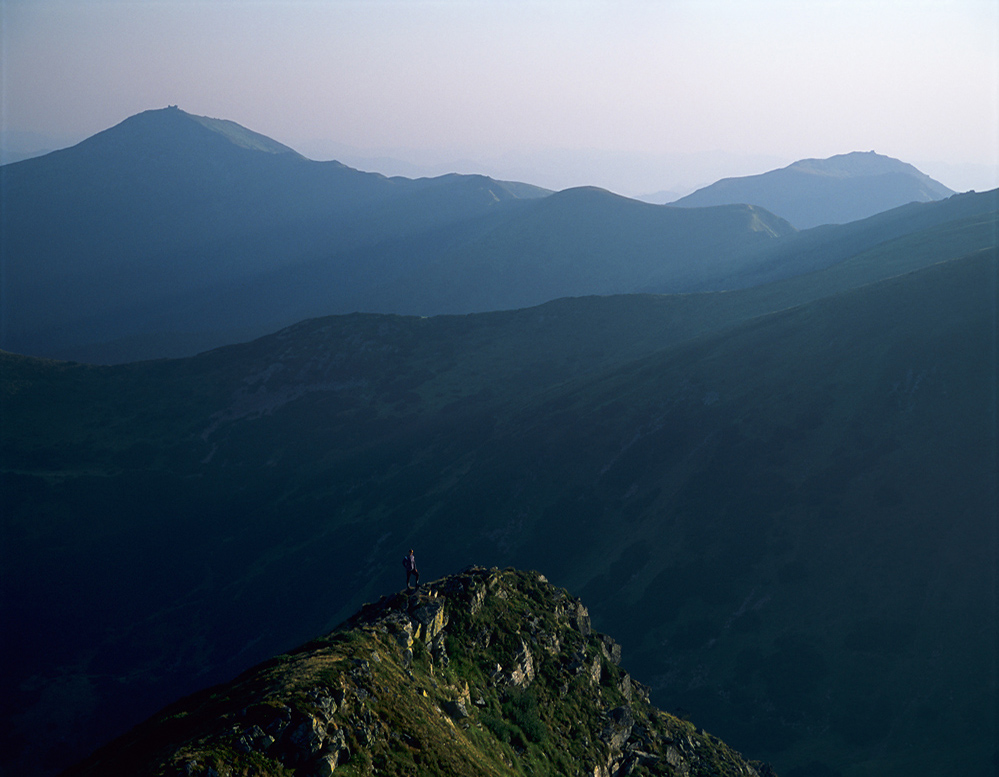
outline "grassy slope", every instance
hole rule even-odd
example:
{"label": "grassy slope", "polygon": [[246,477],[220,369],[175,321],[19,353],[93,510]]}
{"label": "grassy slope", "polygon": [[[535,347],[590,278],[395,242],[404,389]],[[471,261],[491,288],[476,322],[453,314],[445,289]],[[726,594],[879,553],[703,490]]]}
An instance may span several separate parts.
{"label": "grassy slope", "polygon": [[[578,480],[566,481],[565,523],[534,541],[541,548],[571,536],[574,561],[559,572],[588,598],[598,597],[597,620],[643,646],[632,670],[649,677],[667,705],[695,710],[739,747],[753,741],[781,766],[818,760],[849,774],[908,774],[908,753],[916,749],[923,769],[947,771],[960,752],[970,773],[985,767],[995,726],[989,681],[995,627],[992,596],[995,494],[994,388],[995,384],[995,268],[984,256],[964,267],[939,268],[907,281],[907,293],[895,295],[894,284],[775,316],[736,338],[713,340],[622,374],[619,383],[595,385],[549,424],[559,429],[594,429],[559,442],[562,450],[603,452],[605,463],[573,461]],[[618,455],[596,445],[613,410],[627,415]],[[931,745],[940,730],[961,731],[962,744]],[[607,542],[607,526],[626,527]]]}
{"label": "grassy slope", "polygon": [[[581,604],[534,573],[476,569],[424,585],[419,594],[385,596],[331,633],[245,672],[236,680],[175,703],[71,772],[75,774],[152,774],[218,772],[281,775],[311,770],[324,752],[336,753],[338,775],[534,775],[592,773],[595,766],[632,761],[633,774],[746,775],[744,761],[717,739],[649,706],[646,691],[617,666],[613,641],[592,632]],[[611,741],[610,711],[628,709],[633,721],[616,744]],[[438,611],[431,631],[420,627],[419,612]],[[298,732],[315,732],[312,744]]]}
{"label": "grassy slope", "polygon": [[[60,698],[64,727],[89,742],[171,698],[316,634],[394,582],[396,548],[414,544],[442,571],[474,562],[534,566],[577,591],[584,591],[603,627],[624,637],[628,665],[654,681],[660,704],[686,707],[743,750],[764,747],[785,766],[821,759],[848,774],[865,774],[864,759],[884,758],[878,773],[901,773],[914,740],[925,763],[982,762],[991,718],[979,691],[990,617],[981,595],[990,535],[982,521],[995,492],[987,425],[994,364],[994,252],[986,252],[691,340],[759,308],[761,291],[706,296],[564,301],[517,313],[429,319],[364,316],[309,322],[264,340],[183,361],[97,368],[4,357],[4,619],[17,625],[3,697],[20,736]],[[802,666],[785,679],[778,666]]]}

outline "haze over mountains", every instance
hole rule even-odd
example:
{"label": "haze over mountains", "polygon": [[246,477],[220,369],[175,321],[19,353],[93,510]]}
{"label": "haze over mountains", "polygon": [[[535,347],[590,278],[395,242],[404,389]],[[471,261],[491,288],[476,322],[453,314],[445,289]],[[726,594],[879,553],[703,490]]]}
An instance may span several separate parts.
{"label": "haze over mountains", "polygon": [[[5,215],[4,257],[8,303],[4,305],[4,348],[46,355],[81,356],[71,348],[95,341],[145,337],[153,342],[178,335],[198,338],[194,350],[258,335],[312,315],[360,310],[428,314],[518,307],[569,294],[632,291],[682,261],[737,248],[788,229],[779,220],[740,206],[717,215],[713,230],[701,229],[702,214],[668,213],[598,191],[567,192],[551,202],[530,204],[549,192],[520,184],[504,184],[474,175],[413,180],[360,173],[335,163],[314,163],[232,124],[214,124],[174,109],[143,113],[67,151],[4,167]],[[497,277],[473,290],[454,285],[477,262]],[[606,222],[623,220],[615,233],[605,234]]]}
{"label": "haze over mountains", "polygon": [[[429,579],[475,564],[538,570],[588,603],[596,627],[623,643],[623,669],[651,687],[652,703],[690,718],[748,756],[772,761],[781,775],[993,774],[995,759],[995,362],[999,191],[908,204],[858,221],[799,231],[763,208],[742,205],[684,209],[647,205],[588,188],[554,193],[467,175],[409,182],[307,161],[288,148],[234,125],[169,110],[144,113],[70,150],[4,167],[4,335],[81,352],[99,337],[141,337],[143,352],[179,332],[220,337],[292,316],[293,324],[256,340],[182,358],[101,367],[0,354],[0,511],[3,515],[0,602],[5,658],[0,674],[0,759],[11,773],[51,774],[165,705],[326,632],[362,605],[401,588],[399,552],[415,546]],[[418,316],[375,312],[293,319],[338,299],[411,304]],[[501,298],[519,309],[466,313]],[[451,304],[460,315],[422,315]]]}
{"label": "haze over mountains", "polygon": [[[411,181],[361,173],[336,163],[312,163],[281,145],[229,123],[207,121],[172,108],[141,114],[72,148],[3,168],[5,301],[4,308],[4,347],[35,350],[124,337],[194,335],[215,344],[234,341],[232,332],[290,323],[311,312],[307,302],[290,311],[288,299],[258,308],[254,290],[311,259],[326,258],[333,262],[327,281],[336,288],[347,273],[336,256],[479,215],[488,207],[517,197],[506,186],[476,178]],[[516,186],[518,192],[537,195],[531,187]]]}
{"label": "haze over mountains", "polygon": [[[795,230],[789,223],[758,207],[739,204],[705,211],[655,207],[590,188],[557,193],[471,175],[412,180],[362,173],[334,162],[310,162],[285,146],[235,124],[168,109],[144,112],[69,149],[0,168],[4,197],[2,251],[4,278],[0,347],[19,352],[104,363],[183,355],[260,335],[310,316],[359,311],[427,315],[518,308],[565,296],[641,292],[670,293],[739,287],[743,275],[760,274]],[[825,210],[830,213],[856,200],[854,191],[837,188],[843,180],[862,181],[821,175]],[[884,211],[899,201],[875,190],[867,204]]]}

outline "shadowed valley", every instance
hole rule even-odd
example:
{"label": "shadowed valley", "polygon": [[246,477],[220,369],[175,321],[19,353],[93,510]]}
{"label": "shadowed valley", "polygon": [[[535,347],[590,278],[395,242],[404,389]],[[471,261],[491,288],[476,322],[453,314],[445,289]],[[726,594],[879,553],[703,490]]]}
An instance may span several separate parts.
{"label": "shadowed valley", "polygon": [[[308,321],[264,339],[182,360],[99,367],[3,357],[4,620],[18,634],[4,683],[8,743],[47,748],[29,724],[60,711],[80,748],[165,703],[331,628],[366,600],[399,588],[398,548],[418,547],[426,567],[446,573],[472,563],[537,569],[586,598],[598,628],[614,634],[625,647],[625,668],[651,686],[655,704],[681,710],[740,750],[774,762],[784,774],[813,762],[843,774],[911,774],[912,761],[979,774],[991,756],[990,666],[995,490],[992,426],[995,320],[995,250],[985,250],[768,314],[759,307],[800,294],[801,278],[742,292],[677,296],[626,296],[562,300],[522,311],[436,318],[357,315]],[[819,285],[846,265],[814,275]]]}

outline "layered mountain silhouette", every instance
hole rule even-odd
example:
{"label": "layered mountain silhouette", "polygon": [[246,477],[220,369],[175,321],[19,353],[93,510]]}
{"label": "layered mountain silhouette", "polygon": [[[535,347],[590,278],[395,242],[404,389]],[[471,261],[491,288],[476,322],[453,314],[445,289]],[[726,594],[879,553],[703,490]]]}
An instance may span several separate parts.
{"label": "layered mountain silhouette", "polygon": [[677,200],[672,204],[685,207],[699,207],[744,203],[756,205],[782,217],[799,229],[806,229],[823,224],[852,222],[912,202],[926,202],[948,198],[955,193],[909,164],[872,152],[856,152],[820,159],[801,160],[783,168],[758,175],[723,179]]}
{"label": "layered mountain silhouette", "polygon": [[[514,309],[566,296],[644,292],[669,293],[735,288],[775,276],[801,273],[843,257],[843,250],[797,262],[796,230],[781,217],[783,205],[768,195],[712,198],[711,192],[750,185],[796,204],[813,201],[822,222],[845,220],[840,204],[848,200],[853,219],[912,200],[936,199],[948,192],[905,164],[873,154],[807,161],[754,179],[728,179],[679,202],[712,205],[726,200],[752,202],[698,210],[652,206],[595,189],[569,190],[555,194],[524,184],[460,175],[414,180],[364,173],[333,162],[311,162],[284,145],[229,121],[193,116],[174,107],[141,113],[71,148],[0,168],[4,202],[0,255],[4,276],[0,322],[0,347],[20,353],[103,363],[182,355],[259,336],[307,317],[356,311],[426,315]],[[890,181],[922,186],[922,193],[883,195]],[[854,251],[859,238],[845,232],[835,238]]]}
{"label": "layered mountain silhouette", "polygon": [[72,775],[121,775],[250,773],[256,775],[357,773],[465,777],[523,774],[626,774],[759,777],[774,774],[766,764],[749,763],[713,736],[649,705],[649,690],[620,668],[621,648],[611,637],[592,631],[585,606],[538,574],[471,567],[464,571],[368,605],[333,632],[244,673],[238,680],[177,702],[68,773]]}
{"label": "layered mountain silhouette", "polygon": [[[672,215],[599,192],[558,200],[548,216],[526,208],[548,191],[469,175],[413,180],[362,173],[339,164],[310,162],[282,145],[230,122],[203,118],[170,108],[140,114],[71,148],[0,168],[4,193],[2,347],[26,353],[87,358],[80,345],[116,341],[124,359],[189,352],[258,335],[309,316],[357,310],[425,314],[519,307],[568,294],[631,290],[658,269],[663,256],[693,260],[723,246],[726,250],[790,229],[779,220],[739,207],[720,215],[713,231],[701,232],[698,215]],[[466,250],[488,262],[517,255],[517,239],[529,245],[537,229],[547,233],[547,252],[515,267],[491,266],[486,269],[507,278],[458,291],[451,281],[483,268],[464,262]],[[632,229],[625,244],[615,242],[623,230],[602,235],[589,220],[605,225],[624,211],[633,210],[624,220]],[[598,241],[580,261],[572,252],[591,236]],[[598,245],[605,250],[595,262],[592,256]]]}
{"label": "layered mountain silhouette", "polygon": [[[262,333],[317,312],[338,312],[337,291],[350,282],[374,284],[410,262],[407,256],[386,250],[388,269],[369,254],[352,261],[349,257],[366,248],[475,218],[518,199],[548,193],[522,184],[505,184],[473,175],[414,181],[362,173],[334,162],[314,163],[273,141],[230,122],[203,118],[170,108],[142,113],[71,148],[0,168],[4,197],[2,245],[4,280],[2,347],[47,355],[77,344],[127,338],[149,338],[152,356],[161,355],[155,343],[179,337],[193,340],[183,351]],[[269,292],[264,306],[254,293],[307,261],[326,261],[321,310]]]}
{"label": "layered mountain silhouette", "polygon": [[[171,703],[307,641],[402,586],[400,556],[414,546],[427,580],[475,564],[536,570],[587,602],[596,628],[623,645],[622,668],[649,685],[653,704],[690,718],[741,751],[772,762],[780,773],[857,774],[876,762],[879,774],[988,773],[994,758],[994,518],[995,512],[994,415],[997,191],[908,206],[853,224],[802,232],[750,267],[772,280],[722,292],[572,297],[518,310],[427,317],[359,313],[306,320],[265,337],[184,359],[99,367],[4,354],[1,358],[0,511],[4,516],[0,614],[6,640],[0,688],[3,767],[13,773],[51,773]],[[554,210],[606,196],[577,189],[533,203]]]}

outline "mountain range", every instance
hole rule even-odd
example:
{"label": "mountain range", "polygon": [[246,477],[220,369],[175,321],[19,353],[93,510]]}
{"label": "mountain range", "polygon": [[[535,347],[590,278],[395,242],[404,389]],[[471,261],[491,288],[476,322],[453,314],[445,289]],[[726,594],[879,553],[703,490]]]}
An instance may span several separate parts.
{"label": "mountain range", "polygon": [[[564,699],[589,733],[576,737],[538,705],[567,679],[557,661],[534,699],[482,683],[482,662],[495,658],[501,672],[543,633],[491,611],[497,629],[484,646],[460,630],[415,668],[426,694],[415,701],[432,727],[465,719],[434,711],[480,686],[483,704],[453,756],[502,773],[560,773],[582,765],[650,772],[674,748],[694,774],[698,747],[729,759],[729,746],[772,763],[783,777],[995,773],[996,431],[999,190],[903,204],[852,222],[800,229],[756,203],[684,208],[644,204],[589,187],[556,192],[475,176],[393,179],[306,159],[286,146],[232,123],[168,109],[140,114],[67,150],[0,167],[2,276],[0,296],[0,584],[0,771],[50,776],[117,736],[198,752],[177,768],[222,771],[212,757],[270,759],[303,774],[335,751],[338,771],[365,770],[366,758],[431,771],[449,755],[419,727],[385,740],[399,719],[361,695],[404,669],[369,630],[389,610],[413,614],[431,600],[401,596],[400,555],[414,547],[439,599],[471,564],[507,592],[508,607],[585,599],[594,627],[621,642],[622,660],[599,663],[610,684]],[[308,723],[327,750],[302,756],[288,726],[241,713],[255,704]],[[299,687],[325,661],[368,661],[368,668]],[[622,671],[648,685],[649,700],[621,712]],[[845,156],[847,172],[881,167],[883,158]],[[817,181],[860,181],[818,163]],[[586,661],[610,649],[575,637]],[[626,738],[611,724],[634,720]]]}
{"label": "mountain range", "polygon": [[[0,167],[0,256],[4,281],[0,296],[0,347],[15,352],[103,364],[184,355],[260,336],[309,317],[357,311],[425,315],[521,308],[568,296],[623,293],[671,293],[734,288],[758,281],[798,232],[788,222],[756,204],[693,209],[654,206],[587,187],[554,193],[528,185],[463,174],[413,180],[363,173],[335,162],[311,162],[286,146],[231,122],[196,116],[173,107],[141,113],[71,148]],[[868,185],[872,179],[829,173],[832,158],[799,168],[826,172],[807,175],[832,222],[837,208],[860,201],[852,187],[864,185],[869,206],[880,211],[909,200]],[[784,262],[782,273],[798,273],[797,264]],[[783,178],[773,185],[797,190]]]}
{"label": "mountain range", "polygon": [[0,359],[0,506],[4,520],[0,618],[7,625],[0,685],[3,763],[13,773],[39,773],[64,765],[178,699],[316,637],[402,584],[398,557],[416,547],[426,576],[448,574],[472,564],[537,570],[587,601],[596,627],[621,641],[624,669],[650,686],[653,704],[693,720],[741,751],[772,762],[780,774],[989,774],[994,756],[994,522],[996,498],[994,425],[997,191],[908,206],[855,224],[800,233],[768,271],[777,279],[724,292],[571,297],[520,310],[426,317],[358,313],[307,320],[260,339],[187,358],[102,367],[5,354]]}
{"label": "mountain range", "polygon": [[331,260],[326,282],[338,286],[347,270],[335,261],[337,255],[479,216],[493,205],[542,192],[523,185],[506,185],[473,176],[412,181],[362,173],[335,163],[313,163],[278,143],[229,122],[205,119],[170,108],[140,114],[71,148],[0,168],[3,197],[3,347],[35,353],[82,342],[144,336],[153,340],[183,336],[203,343],[234,342],[251,329],[256,335],[301,318],[287,307],[297,303],[286,299],[265,309],[247,310],[255,301],[248,284],[267,287],[272,277],[318,257]]}
{"label": "mountain range", "polygon": [[856,221],[911,202],[928,202],[947,198],[955,192],[906,163],[871,151],[843,154],[824,159],[805,159],[783,168],[758,175],[723,179],[674,201],[675,206],[700,207],[746,203],[754,204],[782,217],[801,230],[825,224]]}

